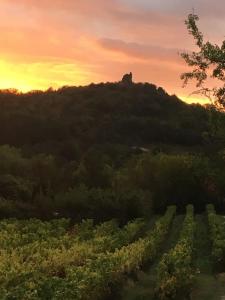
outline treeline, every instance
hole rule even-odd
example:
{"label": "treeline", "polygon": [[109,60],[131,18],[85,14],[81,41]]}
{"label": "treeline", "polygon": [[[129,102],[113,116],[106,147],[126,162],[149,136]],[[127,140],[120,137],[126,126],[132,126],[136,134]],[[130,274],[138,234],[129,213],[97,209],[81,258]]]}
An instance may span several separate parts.
{"label": "treeline", "polygon": [[54,216],[69,217],[79,220],[85,218],[93,218],[99,221],[112,218],[117,218],[124,222],[133,218],[146,216],[153,212],[163,212],[168,205],[176,204],[181,212],[189,202],[195,205],[196,210],[201,211],[209,201],[214,204],[222,210],[224,204],[225,184],[225,166],[224,153],[218,154],[216,159],[212,160],[202,155],[180,154],[148,153],[132,155],[118,168],[109,157],[98,155],[93,157],[91,152],[87,153],[79,163],[74,161],[64,163],[53,156],[41,154],[27,158],[18,149],[7,146],[0,146],[0,191],[1,195],[0,212],[1,217],[34,217],[50,218]]}
{"label": "treeline", "polygon": [[20,94],[14,91],[1,91],[0,99],[0,217],[37,217],[41,218],[68,217],[78,220],[85,218],[92,218],[98,221],[117,218],[124,222],[130,219],[164,211],[168,205],[176,204],[179,210],[183,211],[188,203],[194,204],[197,211],[204,209],[206,203],[210,202],[220,209],[224,207],[225,183],[225,161],[224,157],[225,123],[224,115],[212,109],[198,105],[187,105],[175,96],[170,96],[162,89],[150,84],[134,84],[128,87],[109,83],[82,87],[64,87],[57,91],[35,92]]}

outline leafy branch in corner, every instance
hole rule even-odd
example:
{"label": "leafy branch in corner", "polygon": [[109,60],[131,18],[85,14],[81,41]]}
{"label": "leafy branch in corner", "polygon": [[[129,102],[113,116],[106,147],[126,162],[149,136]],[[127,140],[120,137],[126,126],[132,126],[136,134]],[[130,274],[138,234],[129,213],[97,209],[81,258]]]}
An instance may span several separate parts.
{"label": "leafy branch in corner", "polygon": [[[194,14],[189,14],[187,20],[185,21],[189,34],[193,36],[195,42],[199,49],[199,51],[194,51],[190,53],[186,52],[181,53],[181,57],[184,59],[188,66],[193,68],[191,72],[186,72],[181,75],[181,79],[183,80],[185,87],[190,80],[196,80],[196,87],[199,89],[194,93],[199,93],[204,95],[210,100],[212,105],[221,110],[225,108],[225,40],[223,41],[221,46],[213,44],[209,41],[205,42],[202,32],[198,29],[197,23],[199,19],[198,15]],[[204,86],[208,78],[212,78],[218,80],[221,84],[218,86],[211,89]]]}

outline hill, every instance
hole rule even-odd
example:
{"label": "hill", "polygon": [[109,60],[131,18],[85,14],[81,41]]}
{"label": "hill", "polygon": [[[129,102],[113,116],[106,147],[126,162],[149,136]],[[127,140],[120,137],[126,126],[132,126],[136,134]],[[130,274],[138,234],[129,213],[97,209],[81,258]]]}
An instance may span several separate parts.
{"label": "hill", "polygon": [[188,203],[194,204],[197,211],[201,211],[207,202],[212,202],[220,211],[224,209],[225,164],[224,157],[225,119],[224,115],[211,108],[198,105],[189,105],[183,102],[174,95],[170,96],[162,88],[146,83],[142,84],[104,83],[80,87],[64,87],[55,91],[51,89],[45,92],[38,91],[22,94],[15,91],[0,91],[0,217],[33,217],[50,218],[54,215],[70,217],[80,220],[84,218],[93,218],[97,221],[114,218],[118,218],[122,223],[130,219],[164,211],[169,204],[176,204],[181,212]]}
{"label": "hill", "polygon": [[64,87],[56,91],[50,90],[44,92],[36,91],[25,94],[12,93],[8,91],[0,92],[0,144],[8,144],[18,146],[35,146],[36,151],[48,151],[60,154],[64,147],[75,143],[77,147],[84,151],[96,144],[121,144],[131,146],[142,146],[157,143],[171,144],[189,146],[198,146],[203,144],[203,132],[208,131],[208,115],[206,109],[199,105],[189,105],[183,102],[175,96],[168,95],[163,89],[151,84],[134,84],[127,86],[115,83],[108,83],[79,87]]}

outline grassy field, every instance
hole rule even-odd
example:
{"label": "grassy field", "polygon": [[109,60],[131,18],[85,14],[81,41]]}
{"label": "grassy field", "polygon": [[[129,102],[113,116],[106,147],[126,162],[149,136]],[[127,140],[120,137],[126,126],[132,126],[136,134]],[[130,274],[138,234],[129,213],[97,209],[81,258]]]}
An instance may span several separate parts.
{"label": "grassy field", "polygon": [[71,225],[70,220],[62,219],[45,222],[34,219],[21,221],[15,219],[1,220],[0,225],[0,299],[103,299],[142,300],[153,299],[157,300],[176,299],[200,299],[221,300],[225,295],[225,267],[224,263],[225,255],[225,227],[224,218],[216,214],[213,206],[208,206],[203,214],[195,214],[193,207],[189,205],[184,215],[176,214],[176,207],[170,206],[163,216],[153,216],[150,220],[136,219],[121,228],[115,219],[95,226],[91,220],[87,220],[75,225]]}

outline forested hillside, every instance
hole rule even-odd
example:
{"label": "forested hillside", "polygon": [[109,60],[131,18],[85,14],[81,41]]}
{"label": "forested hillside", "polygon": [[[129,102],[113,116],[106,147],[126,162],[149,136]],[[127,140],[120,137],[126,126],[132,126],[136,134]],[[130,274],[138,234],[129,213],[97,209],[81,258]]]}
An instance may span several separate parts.
{"label": "forested hillside", "polygon": [[96,144],[114,143],[130,146],[141,146],[159,142],[163,143],[189,146],[202,145],[203,141],[202,134],[208,130],[208,117],[205,109],[199,105],[187,105],[175,96],[169,96],[163,89],[151,84],[134,84],[127,86],[120,84],[110,83],[106,84],[90,85],[86,87],[65,87],[56,91],[50,90],[46,92],[33,92],[26,94],[19,94],[8,91],[0,93],[0,143],[13,145],[21,147],[33,148],[38,152],[51,152],[69,159],[73,158],[62,151],[70,148],[71,144],[75,144],[77,150],[85,151]]}
{"label": "forested hillside", "polygon": [[225,126],[225,116],[209,106],[188,105],[176,97],[168,95],[163,89],[149,83],[124,85],[120,83],[108,83],[79,87],[64,87],[58,90],[38,91],[22,94],[15,91],[1,91],[0,96],[0,217],[32,217],[51,218],[52,216],[71,217],[78,221],[84,218],[93,218],[97,221],[116,218],[124,222],[136,217],[142,217],[151,213],[164,211],[169,204],[176,204],[181,212],[188,203],[193,203],[197,211],[201,211],[209,201],[214,203],[219,209],[223,209],[225,188],[225,160],[224,156]]}

